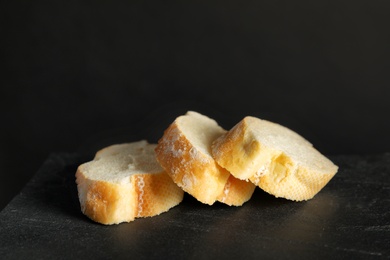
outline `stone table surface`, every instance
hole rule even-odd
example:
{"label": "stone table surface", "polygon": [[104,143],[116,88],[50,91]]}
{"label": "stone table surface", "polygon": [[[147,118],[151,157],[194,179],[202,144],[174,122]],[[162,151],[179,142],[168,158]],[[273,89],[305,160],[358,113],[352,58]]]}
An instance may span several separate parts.
{"label": "stone table surface", "polygon": [[0,213],[0,259],[108,259],[261,259],[377,259],[390,258],[390,154],[368,155],[364,156],[352,155],[340,155],[330,157],[340,167],[339,171],[326,187],[311,200],[304,202],[295,202],[274,198],[257,188],[251,200],[241,207],[231,207],[218,203],[212,206],[204,205],[186,194],[182,203],[166,213],[151,218],[137,219],[133,222],[110,226],[106,226],[92,222],[80,212],[74,174],[77,166],[86,160],[77,154],[56,153],[48,158],[37,173],[25,187]]}

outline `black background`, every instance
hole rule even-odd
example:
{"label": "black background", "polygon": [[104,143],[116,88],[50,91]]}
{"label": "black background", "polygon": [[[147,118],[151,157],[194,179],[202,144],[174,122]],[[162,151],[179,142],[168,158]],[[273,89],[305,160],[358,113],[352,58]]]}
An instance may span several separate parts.
{"label": "black background", "polygon": [[382,1],[139,1],[0,1],[0,60],[2,67],[1,85],[0,170],[0,210],[21,189],[50,153],[59,151],[91,153],[107,144],[145,139],[155,143],[173,118],[190,110],[195,110],[214,118],[227,130],[248,114],[286,125],[307,138],[324,154],[370,154],[390,151],[389,97],[390,1]]}

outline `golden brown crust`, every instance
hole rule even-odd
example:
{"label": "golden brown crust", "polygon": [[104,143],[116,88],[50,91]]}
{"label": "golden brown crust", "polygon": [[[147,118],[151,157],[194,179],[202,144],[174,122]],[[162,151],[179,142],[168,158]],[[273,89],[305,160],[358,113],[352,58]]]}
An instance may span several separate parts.
{"label": "golden brown crust", "polygon": [[176,119],[165,131],[163,136],[159,141],[155,150],[157,158],[160,164],[177,185],[203,203],[211,205],[217,200],[228,205],[240,206],[244,203],[249,200],[253,193],[255,187],[252,183],[234,178],[228,171],[217,164],[210,154],[205,154],[194,146],[186,137],[179,127],[179,124]]}
{"label": "golden brown crust", "polygon": [[183,197],[183,191],[179,188],[177,186],[165,172],[155,174],[147,174],[149,175],[141,174],[133,175],[132,180],[135,184],[137,196],[137,213],[136,217],[149,217],[157,215],[167,211],[171,208],[175,206],[182,201]]}
{"label": "golden brown crust", "polygon": [[270,174],[265,175],[259,178],[255,177],[251,177],[250,180],[254,183],[258,185],[261,189],[277,197],[285,198],[290,200],[299,201],[308,200],[314,197],[330,180],[333,176],[335,175],[331,173],[327,174],[314,174],[306,170],[301,168],[294,173],[288,173],[283,177],[279,181],[277,176]]}
{"label": "golden brown crust", "polygon": [[226,182],[230,174],[224,169],[217,165],[211,157],[204,154],[190,143],[178,127],[175,120],[165,131],[163,136],[159,141],[155,150],[157,159],[161,165],[176,184],[184,190],[203,203],[211,205],[215,202],[217,198],[223,191]]}
{"label": "golden brown crust", "polygon": [[[154,216],[167,211],[174,206],[178,205],[182,201],[184,193],[159,166],[158,169],[162,172],[132,174],[122,180],[108,181],[110,180],[99,180],[91,179],[97,177],[93,173],[93,161],[79,166],[76,173],[76,180],[80,204],[82,212],[91,219],[99,223],[106,224],[117,224],[123,222],[129,222],[138,217],[145,217]],[[99,156],[96,156],[94,160],[99,160]],[[102,151],[97,153],[101,155]],[[114,149],[118,149],[114,145]]]}
{"label": "golden brown crust", "polygon": [[225,185],[223,193],[222,193],[218,196],[217,200],[230,206],[240,206],[242,205],[250,199],[256,187],[252,182],[240,180],[231,175],[230,175],[228,180],[226,184]]}
{"label": "golden brown crust", "polygon": [[81,209],[84,214],[96,222],[104,224],[117,224],[123,222],[129,222],[138,217],[149,217],[157,215],[167,211],[181,202],[183,198],[183,191],[173,183],[169,176],[164,172],[156,174],[136,174],[131,177],[131,182],[127,185],[111,183],[103,181],[87,180],[79,169],[76,174],[79,193],[80,198]]}
{"label": "golden brown crust", "polygon": [[136,213],[137,199],[134,188],[133,190],[130,185],[125,186],[118,184],[111,183],[103,181],[96,181],[87,179],[82,172],[82,164],[76,172],[76,180],[79,196],[81,209],[84,214],[96,222],[104,224],[117,224],[123,222],[129,222],[135,219]]}
{"label": "golden brown crust", "polygon": [[[92,184],[87,194],[85,209],[85,214],[91,216],[92,219],[97,220],[102,223],[109,223],[113,221],[115,208],[117,207],[117,202],[120,198],[120,192],[118,192],[118,187],[109,183],[105,183],[98,181]],[[129,217],[129,220],[133,220],[135,218]]]}
{"label": "golden brown crust", "polygon": [[[246,117],[228,132],[213,142],[212,149],[212,154],[217,163],[229,170],[234,177],[241,179],[248,179],[265,191],[275,196],[297,201],[307,200],[312,198],[316,194],[327,184],[337,171],[337,166],[331,167],[328,172],[322,170],[319,172],[297,162],[285,154],[281,151],[265,146],[257,139],[255,135],[249,127],[247,121],[254,119]],[[311,146],[311,144],[302,138],[304,145]],[[309,149],[315,150],[313,147]]]}

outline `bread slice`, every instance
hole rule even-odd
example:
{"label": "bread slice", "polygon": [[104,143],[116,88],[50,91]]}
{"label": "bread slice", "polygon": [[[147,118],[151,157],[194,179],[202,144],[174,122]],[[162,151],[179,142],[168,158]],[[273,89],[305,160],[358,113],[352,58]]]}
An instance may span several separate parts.
{"label": "bread slice", "polygon": [[229,172],[218,165],[213,158],[211,154],[211,145],[214,140],[225,133],[226,131],[213,120],[196,112],[190,111],[185,115],[180,116],[166,129],[155,150],[158,161],[178,186],[201,202],[207,204],[211,205],[217,200],[226,204],[238,206],[249,200],[255,188],[252,183],[235,179]]}
{"label": "bread slice", "polygon": [[244,180],[248,179],[265,191],[277,197],[281,197],[296,201],[309,200],[324,187],[337,172],[338,167],[314,148],[311,143],[293,131],[281,125],[249,116],[246,117],[228,132],[214,141],[212,147],[212,154],[217,163],[228,170],[237,178]]}
{"label": "bread slice", "polygon": [[83,164],[78,167],[76,174],[76,181],[81,209],[84,214],[95,221],[104,224],[117,224],[123,222],[129,222],[138,217],[145,217],[154,216],[166,211],[182,202],[184,192],[176,185],[160,166],[156,160],[154,150],[156,144],[150,144],[143,140],[138,142],[114,145],[105,148],[96,153],[95,158],[91,161]]}

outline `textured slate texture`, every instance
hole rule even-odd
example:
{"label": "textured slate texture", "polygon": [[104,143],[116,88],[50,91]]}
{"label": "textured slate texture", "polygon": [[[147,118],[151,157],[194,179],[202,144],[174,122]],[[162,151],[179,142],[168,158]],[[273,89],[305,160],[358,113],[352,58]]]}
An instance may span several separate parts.
{"label": "textured slate texture", "polygon": [[77,165],[86,160],[75,154],[53,154],[48,158],[39,171],[23,190],[0,214],[0,259],[70,259],[74,258],[123,259],[197,259],[236,258],[251,259],[267,258],[280,259],[303,259],[307,257],[318,259],[377,259],[390,257],[390,154],[359,156],[333,156],[332,160],[341,167],[339,172],[323,190],[312,200],[305,202],[292,202],[282,199],[277,199],[257,189],[251,200],[242,207],[229,207],[218,203],[212,206],[203,205],[187,194],[182,204],[159,216],[113,226],[104,226],[93,222],[80,213],[74,175]]}

